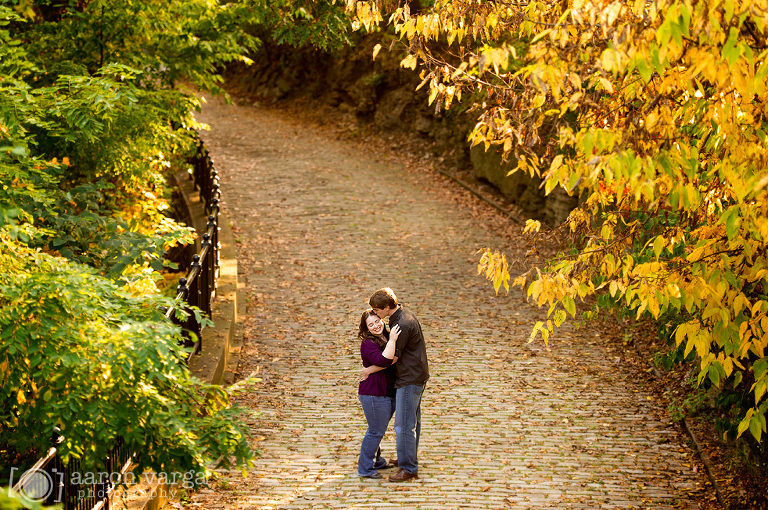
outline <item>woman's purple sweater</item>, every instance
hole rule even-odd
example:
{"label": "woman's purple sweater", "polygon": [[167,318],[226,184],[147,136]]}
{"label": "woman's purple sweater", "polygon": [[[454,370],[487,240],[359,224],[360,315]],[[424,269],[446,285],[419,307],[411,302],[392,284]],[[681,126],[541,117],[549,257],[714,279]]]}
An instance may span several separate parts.
{"label": "woman's purple sweater", "polygon": [[367,379],[359,383],[359,395],[385,396],[394,397],[395,393],[394,382],[395,384],[395,371],[391,359],[385,358],[382,354],[384,348],[373,340],[369,339],[364,339],[361,343],[360,349],[364,368],[373,365],[388,368],[370,375]]}

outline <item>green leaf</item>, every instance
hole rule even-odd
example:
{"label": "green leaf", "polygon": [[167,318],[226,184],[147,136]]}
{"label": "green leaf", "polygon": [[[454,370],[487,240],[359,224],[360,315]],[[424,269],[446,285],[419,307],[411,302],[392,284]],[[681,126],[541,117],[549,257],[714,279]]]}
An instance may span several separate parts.
{"label": "green leaf", "polygon": [[731,27],[730,29],[728,38],[721,52],[722,56],[728,63],[729,67],[733,68],[736,61],[740,57],[740,52],[738,43],[739,39],[739,30],[735,27]]}
{"label": "green leaf", "polygon": [[750,426],[751,422],[751,417],[747,417],[744,419],[742,419],[737,428],[737,432],[739,436],[745,432]]}
{"label": "green leaf", "polygon": [[576,309],[576,307],[574,299],[568,296],[565,296],[562,300],[563,305],[566,311],[567,312],[573,317],[575,317]]}
{"label": "green leaf", "polygon": [[724,223],[726,227],[726,232],[729,238],[732,239],[738,235],[741,222],[739,205],[735,205],[728,208],[721,217],[720,222]]}
{"label": "green leaf", "polygon": [[666,239],[662,236],[658,236],[654,239],[653,246],[653,252],[657,260],[660,255],[666,244]]}

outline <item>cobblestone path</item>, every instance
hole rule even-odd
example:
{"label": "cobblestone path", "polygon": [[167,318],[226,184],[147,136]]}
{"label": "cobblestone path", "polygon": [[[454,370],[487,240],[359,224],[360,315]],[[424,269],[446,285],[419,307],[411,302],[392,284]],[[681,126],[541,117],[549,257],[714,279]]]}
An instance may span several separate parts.
{"label": "cobblestone path", "polygon": [[[621,350],[613,350],[589,327],[565,327],[546,350],[542,345],[526,343],[533,325],[544,313],[522,299],[519,291],[495,296],[491,285],[476,275],[477,249],[487,246],[519,250],[494,228],[484,228],[482,216],[450,198],[458,193],[444,178],[406,170],[353,140],[339,140],[327,126],[303,125],[264,108],[233,106],[210,100],[199,117],[213,128],[204,135],[221,176],[224,208],[238,243],[241,276],[247,284],[248,314],[239,377],[256,376],[260,381],[238,399],[252,410],[253,444],[261,456],[245,478],[238,474],[222,475],[212,488],[193,495],[185,508],[434,508],[698,508],[696,494],[705,489],[705,478],[692,452],[635,372],[624,370]],[[419,479],[400,484],[357,478],[355,464],[366,425],[356,395],[360,361],[355,329],[370,293],[388,285],[421,321],[427,341],[431,376],[424,397]],[[395,451],[393,425],[381,446],[387,458]]]}

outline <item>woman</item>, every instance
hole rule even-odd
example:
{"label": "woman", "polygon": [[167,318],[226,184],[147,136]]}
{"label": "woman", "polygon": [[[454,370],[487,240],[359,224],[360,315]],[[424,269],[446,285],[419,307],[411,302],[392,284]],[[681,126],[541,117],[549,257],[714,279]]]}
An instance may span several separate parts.
{"label": "woman", "polygon": [[377,479],[383,476],[376,470],[392,467],[380,454],[380,444],[395,410],[395,376],[393,364],[396,341],[400,332],[399,326],[395,326],[391,332],[387,332],[383,322],[371,309],[362,313],[358,336],[361,341],[360,350],[364,368],[364,374],[370,374],[359,383],[359,398],[368,424],[368,428],[362,442],[358,465],[358,476]]}

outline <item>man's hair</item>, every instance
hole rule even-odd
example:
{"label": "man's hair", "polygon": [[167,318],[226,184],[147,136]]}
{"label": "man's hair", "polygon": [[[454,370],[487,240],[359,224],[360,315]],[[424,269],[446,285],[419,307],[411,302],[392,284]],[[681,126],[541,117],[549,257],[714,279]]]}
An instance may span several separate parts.
{"label": "man's hair", "polygon": [[396,296],[391,288],[383,288],[376,291],[369,299],[369,305],[374,309],[378,309],[380,310],[388,307],[393,309],[397,307],[398,304]]}

